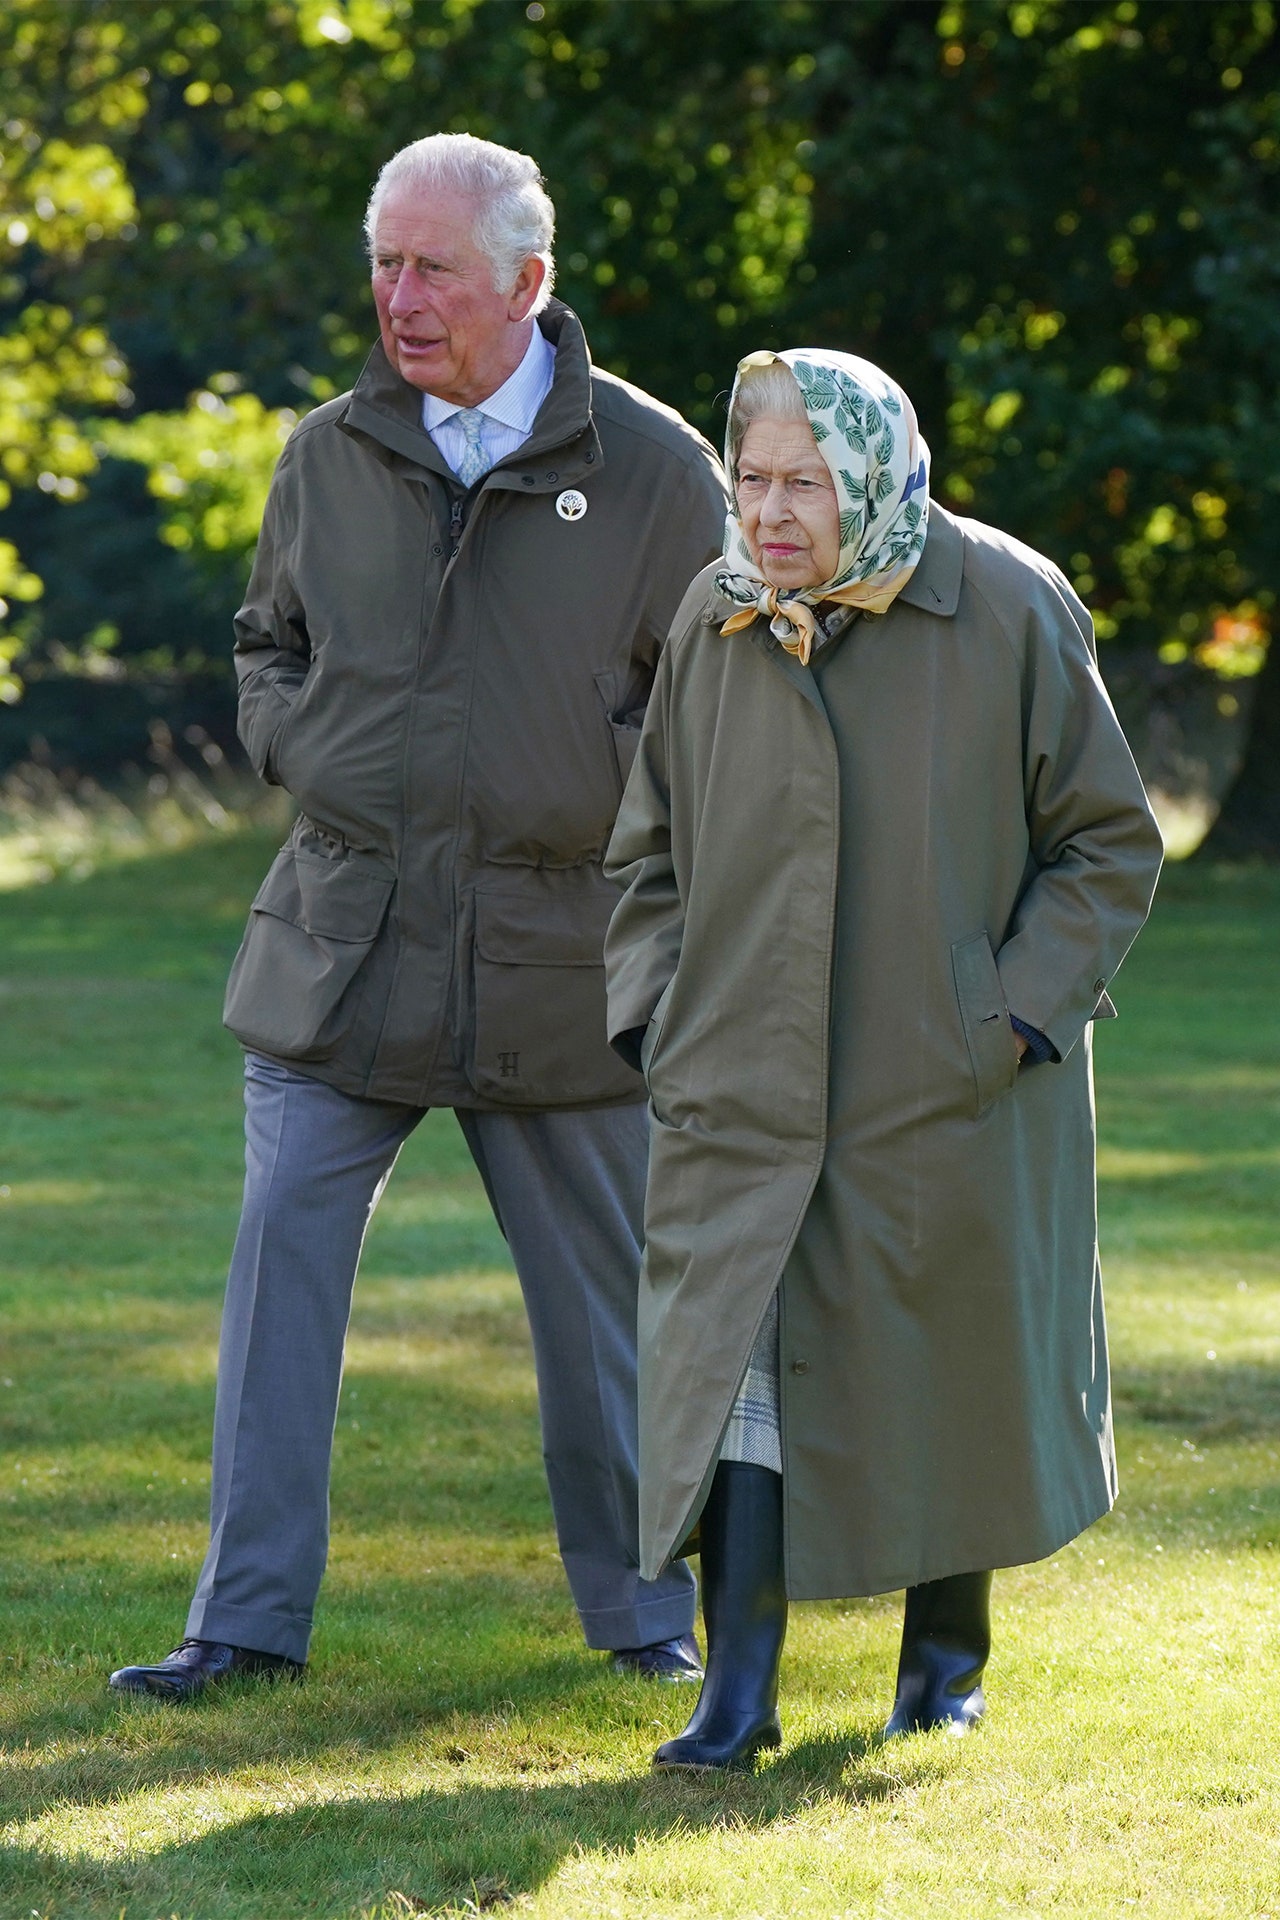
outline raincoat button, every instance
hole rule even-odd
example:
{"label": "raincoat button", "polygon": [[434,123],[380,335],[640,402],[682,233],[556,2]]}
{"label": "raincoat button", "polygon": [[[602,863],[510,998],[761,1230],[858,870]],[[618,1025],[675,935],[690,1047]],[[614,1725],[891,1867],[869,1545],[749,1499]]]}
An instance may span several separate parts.
{"label": "raincoat button", "polygon": [[1100,993],[1105,990],[1106,984],[1105,978],[1100,978],[1096,979],[1093,985],[1093,991]]}
{"label": "raincoat button", "polygon": [[557,470],[548,470],[545,475],[545,479],[549,482],[556,482],[559,476]]}
{"label": "raincoat button", "polygon": [[534,476],[526,474],[521,476],[522,484],[527,487],[535,485]]}
{"label": "raincoat button", "polygon": [[797,1375],[805,1375],[809,1370],[809,1361],[802,1359],[798,1359],[792,1362],[791,1367],[792,1372]]}

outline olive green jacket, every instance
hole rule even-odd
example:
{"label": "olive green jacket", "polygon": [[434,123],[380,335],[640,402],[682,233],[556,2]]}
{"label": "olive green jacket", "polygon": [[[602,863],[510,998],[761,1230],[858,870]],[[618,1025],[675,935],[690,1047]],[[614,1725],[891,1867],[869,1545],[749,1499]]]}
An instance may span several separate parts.
{"label": "olive green jacket", "polygon": [[[1162,850],[1140,781],[1095,666],[1089,617],[1056,568],[1016,542],[933,506],[925,553],[908,586],[883,618],[858,618],[807,670],[775,644],[763,619],[727,639],[710,569],[694,583],[672,629],[605,869],[626,886],[606,941],[611,1035],[641,1029],[654,1122],[640,1309],[641,1571],[654,1578],[695,1520],[757,1328],[779,1282],[787,1580],[797,1598],[871,1593],[1052,1552],[1109,1507],[1115,1484],[1106,1348],[1096,1244],[1090,1022],[1114,1012],[1105,989],[1148,911]],[[1046,1034],[1060,1059],[1019,1069],[1010,1011]]]}
{"label": "olive green jacket", "polygon": [[[421,424],[421,397],[375,349],[354,391],[311,412],[288,441],[274,478],[248,594],[236,621],[240,735],[258,772],[295,796],[301,816],[258,893],[228,987],[225,1020],[244,1044],[355,1094],[432,1106],[578,1107],[643,1098],[642,1082],[607,1046],[601,947],[616,893],[600,869],[662,645],[681,592],[719,545],[725,505],[720,468],[709,446],[672,411],[591,365],[581,327],[571,310],[554,302],[539,322],[557,349],[553,385],[526,443],[465,495]],[[572,489],[587,507],[566,519],[556,505]]]}

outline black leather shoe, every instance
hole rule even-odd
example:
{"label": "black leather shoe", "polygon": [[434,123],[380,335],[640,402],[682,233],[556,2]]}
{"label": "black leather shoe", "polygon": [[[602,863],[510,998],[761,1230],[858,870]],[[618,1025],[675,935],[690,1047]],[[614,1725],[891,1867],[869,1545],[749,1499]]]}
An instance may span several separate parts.
{"label": "black leather shoe", "polygon": [[635,1648],[615,1650],[612,1655],[612,1668],[615,1673],[670,1683],[698,1683],[703,1677],[703,1667],[696,1637],[690,1632],[680,1638],[670,1639]]}
{"label": "black leather shoe", "polygon": [[304,1670],[302,1664],[286,1657],[199,1639],[186,1639],[164,1661],[152,1666],[127,1666],[110,1674],[109,1687],[116,1691],[157,1696],[176,1702],[194,1699],[211,1684],[234,1675],[260,1675],[272,1678],[294,1678]]}
{"label": "black leather shoe", "polygon": [[720,1462],[700,1522],[701,1578],[708,1647],[706,1678],[694,1713],[684,1732],[658,1749],[654,1769],[701,1775],[751,1767],[760,1751],[780,1745],[782,1736],[777,1710],[778,1672],[788,1616],[783,1567],[781,1476],[763,1467],[736,1462]]}
{"label": "black leather shoe", "polygon": [[980,1682],[990,1651],[989,1604],[992,1576],[988,1571],[928,1582],[907,1590],[902,1644],[893,1712],[883,1732],[886,1739],[942,1727],[957,1735],[966,1734],[985,1712],[985,1698]]}

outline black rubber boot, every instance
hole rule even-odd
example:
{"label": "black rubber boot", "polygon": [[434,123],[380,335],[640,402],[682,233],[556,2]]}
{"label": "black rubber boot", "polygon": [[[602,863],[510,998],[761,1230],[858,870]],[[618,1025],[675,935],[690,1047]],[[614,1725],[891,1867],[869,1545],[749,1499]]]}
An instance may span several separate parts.
{"label": "black rubber boot", "polygon": [[749,1767],[760,1750],[780,1745],[782,1735],[777,1712],[778,1673],[788,1614],[783,1567],[781,1476],[767,1468],[735,1462],[720,1462],[700,1522],[702,1596],[707,1637],[706,1675],[695,1711],[684,1733],[658,1748],[654,1768],[698,1773]]}
{"label": "black rubber boot", "polygon": [[894,1710],[884,1730],[885,1738],[946,1726],[958,1735],[967,1732],[986,1710],[981,1678],[990,1652],[990,1571],[948,1577],[908,1588]]}

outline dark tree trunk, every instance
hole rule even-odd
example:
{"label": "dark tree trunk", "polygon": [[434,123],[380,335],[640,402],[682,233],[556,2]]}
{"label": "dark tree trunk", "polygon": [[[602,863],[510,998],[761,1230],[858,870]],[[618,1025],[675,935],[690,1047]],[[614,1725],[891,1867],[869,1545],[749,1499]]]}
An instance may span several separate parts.
{"label": "dark tree trunk", "polygon": [[1226,795],[1220,813],[1195,858],[1233,860],[1250,859],[1280,862],[1280,642],[1272,644],[1256,683],[1243,762]]}

